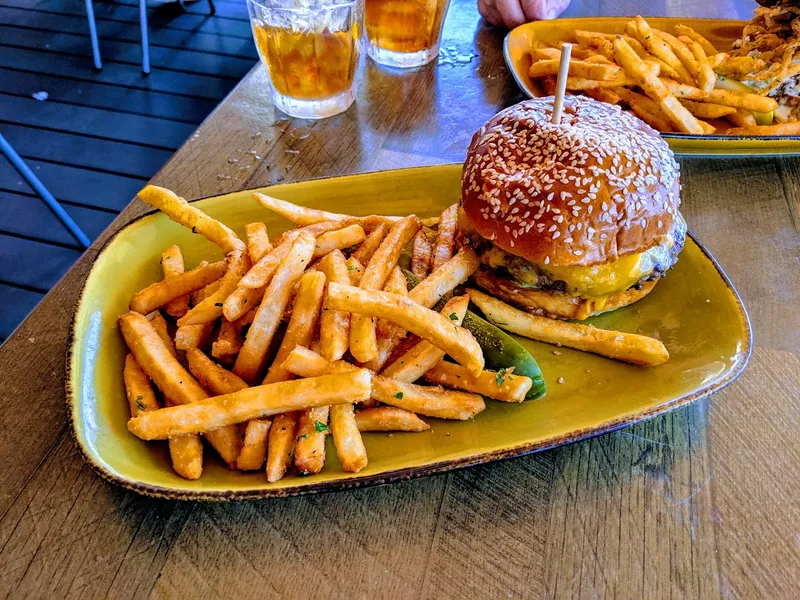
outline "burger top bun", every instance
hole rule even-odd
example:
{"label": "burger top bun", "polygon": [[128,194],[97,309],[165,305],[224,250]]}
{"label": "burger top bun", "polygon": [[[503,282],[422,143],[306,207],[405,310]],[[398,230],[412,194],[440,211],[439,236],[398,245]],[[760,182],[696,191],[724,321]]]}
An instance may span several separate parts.
{"label": "burger top bun", "polygon": [[679,168],[670,149],[658,133],[636,117],[615,106],[580,96],[567,96],[564,102],[564,110],[560,125],[551,124],[553,97],[539,98],[522,102],[495,115],[472,138],[462,176],[462,208],[473,229],[505,251],[538,264],[560,266],[578,265],[587,266],[611,262],[624,255],[641,252],[664,241],[673,225],[680,201]]}

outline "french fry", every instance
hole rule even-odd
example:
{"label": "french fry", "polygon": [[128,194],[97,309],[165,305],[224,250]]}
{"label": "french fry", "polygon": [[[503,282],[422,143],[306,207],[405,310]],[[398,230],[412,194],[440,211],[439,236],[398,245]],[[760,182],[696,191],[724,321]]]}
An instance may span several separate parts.
{"label": "french fry", "polygon": [[381,224],[372,231],[351,256],[359,261],[363,265],[367,265],[387,234],[389,227],[385,224]]}
{"label": "french fry", "polygon": [[[186,356],[190,371],[197,378],[201,385],[215,395],[230,394],[250,387],[242,379],[211,361],[207,356],[197,349],[187,350]],[[271,423],[270,419],[255,419],[247,422],[241,449],[237,457],[236,465],[239,470],[260,470],[265,460],[268,433]]]}
{"label": "french fry", "polygon": [[[395,266],[392,270],[382,291],[403,296],[408,296],[408,286],[406,278],[399,266]],[[378,337],[390,337],[396,328],[393,324],[383,319],[378,319],[376,325],[376,333]]]}
{"label": "french fry", "polygon": [[708,98],[708,93],[695,86],[680,83],[676,81],[662,77],[660,80],[663,85],[675,96],[681,100],[688,100],[699,101]]}
{"label": "french fry", "polygon": [[168,445],[173,468],[180,476],[190,480],[194,480],[199,479],[202,474],[203,464],[203,449],[202,442],[199,435],[195,434],[187,434],[169,437]]}
{"label": "french fry", "polygon": [[669,354],[663,343],[658,340],[641,335],[605,330],[582,324],[554,320],[525,313],[477,290],[471,289],[467,291],[471,299],[481,310],[490,322],[506,330],[528,338],[602,355],[610,358],[644,366],[655,366],[668,361]]}
{"label": "french fry", "polygon": [[301,415],[298,425],[294,460],[295,466],[300,474],[314,474],[319,473],[324,465],[326,455],[325,448],[325,440],[329,429],[328,424],[330,408],[326,406],[308,409]]}
{"label": "french fry", "polygon": [[160,407],[157,401],[149,378],[141,368],[132,354],[129,353],[126,357],[123,373],[123,377],[126,393],[130,408],[130,412],[132,417],[136,416],[142,412],[159,409]]}
{"label": "french fry", "polygon": [[650,27],[646,20],[639,16],[635,18],[635,28],[636,35],[633,36],[651,53],[666,63],[677,72],[679,81],[690,85],[694,84],[694,80],[689,72],[670,46],[666,41],[655,33]]}
{"label": "french fry", "polygon": [[[326,310],[321,313],[319,334],[320,340],[320,352],[327,360],[340,360],[347,350],[349,345],[350,314],[345,312],[333,310]],[[323,257],[320,263],[320,269],[328,282],[333,281],[343,284],[350,284],[351,281],[344,256],[340,251],[336,250]]]}
{"label": "french fry", "polygon": [[[423,340],[417,344],[384,369],[381,374],[388,377],[407,382],[414,382],[439,363],[445,357],[445,352],[428,342]],[[449,300],[440,313],[460,326],[467,310],[470,299],[466,296],[461,296]]]}
{"label": "french fry", "polygon": [[382,406],[356,411],[355,416],[356,424],[360,432],[390,431],[421,432],[430,429],[429,425],[412,412],[392,406]]}
{"label": "french fry", "polygon": [[443,211],[440,216],[440,222],[435,243],[433,247],[433,253],[431,265],[431,271],[437,269],[453,257],[455,244],[455,239],[457,228],[457,221],[458,203],[455,203]]}
{"label": "french fry", "polygon": [[[298,225],[304,226],[327,221],[347,221],[362,224],[365,230],[371,230],[381,222],[391,226],[403,217],[374,215],[367,217],[358,217],[308,208],[297,205],[260,193],[254,193],[253,197],[265,208],[280,215]],[[370,222],[373,226],[369,226]]]}
{"label": "french fry", "polygon": [[223,314],[224,318],[230,321],[236,321],[242,318],[248,312],[258,305],[263,297],[266,287],[257,288],[248,288],[238,287],[227,297],[223,303]]}
{"label": "french fry", "polygon": [[[582,44],[587,44],[591,45],[592,40],[596,40],[603,39],[612,44],[617,36],[616,34],[593,32],[582,30],[577,30],[573,33],[577,41]],[[647,59],[648,53],[645,49],[635,37],[628,35],[622,35],[623,38],[642,59]]]}
{"label": "french fry", "polygon": [[281,479],[285,474],[289,466],[294,448],[299,415],[296,411],[276,415],[269,431],[267,448],[266,469],[267,481],[272,483]]}
{"label": "french fry", "polygon": [[315,328],[319,319],[326,279],[325,275],[320,272],[307,272],[300,278],[295,298],[293,310],[285,334],[272,365],[269,369],[263,383],[267,384],[280,381],[285,381],[293,376],[283,368],[282,364],[289,352],[297,346],[307,347],[311,342]]}
{"label": "french fry", "polygon": [[[455,256],[427,277],[409,292],[409,298],[428,308],[434,306],[440,299],[466,280],[477,270],[480,260],[471,248],[465,246]],[[394,335],[389,338],[382,338],[378,340],[378,355],[371,361],[364,365],[377,372],[381,370],[398,344],[404,339],[404,333],[397,328]]]}
{"label": "french fry", "polygon": [[221,428],[245,421],[277,414],[314,407],[361,401],[370,398],[372,375],[367,369],[354,369],[353,371],[259,386],[191,403],[144,413],[128,421],[128,429],[140,439],[165,439],[172,435],[207,432],[207,437]]}
{"label": "french fry", "polygon": [[658,131],[663,132],[675,131],[671,121],[661,110],[658,104],[646,96],[625,88],[618,88],[615,91],[621,99],[628,104],[636,116]]}
{"label": "french fry", "polygon": [[720,52],[709,56],[709,62],[713,69],[717,69],[723,64],[730,58],[729,54],[724,52]]}
{"label": "french fry", "polygon": [[[596,100],[610,104],[619,105],[622,101],[622,99],[616,90],[617,88],[610,89],[608,88],[595,88],[597,89],[586,90],[584,94]],[[621,89],[627,89],[626,87]]]}
{"label": "french fry", "polygon": [[[422,415],[438,418],[460,420],[468,420],[485,409],[485,403],[480,395],[465,392],[444,390],[438,387],[422,386],[403,382],[377,375],[373,380],[372,396],[380,402]],[[144,416],[157,413],[146,413]]]}
{"label": "french fry", "polygon": [[365,269],[362,263],[358,259],[353,256],[350,256],[345,263],[350,280],[350,284],[354,286],[358,286]]}
{"label": "french fry", "polygon": [[447,361],[440,361],[438,364],[424,374],[425,380],[438,385],[474,393],[497,400],[507,402],[522,402],[532,385],[532,380],[525,376],[513,374],[513,368],[507,372],[484,371],[478,376],[473,375],[463,367]]}
{"label": "french fry", "polygon": [[172,300],[201,289],[212,282],[217,280],[225,274],[226,264],[223,260],[212,263],[203,262],[195,268],[189,271],[152,284],[139,291],[131,298],[130,309],[141,314],[147,314],[165,305]]}
{"label": "french fry", "polygon": [[209,322],[203,324],[182,326],[177,329],[175,337],[175,345],[178,350],[188,350],[192,348],[199,348],[205,345],[213,330],[214,326],[214,322]]}
{"label": "french fry", "polygon": [[760,136],[760,135],[783,136],[795,136],[800,135],[800,123],[795,122],[793,123],[788,123],[760,126],[750,126],[731,128],[724,132],[727,135]]}
{"label": "french fry", "polygon": [[219,287],[211,295],[195,306],[177,321],[179,326],[207,323],[215,320],[223,314],[224,301],[231,293],[237,289],[237,284],[248,271],[251,266],[249,255],[246,251],[237,250],[230,253],[227,257],[227,267],[226,272],[221,279]]}
{"label": "french fry", "polygon": [[261,469],[265,461],[269,434],[272,424],[271,419],[253,419],[247,422],[241,451],[237,460],[237,468],[244,471],[255,471]]}
{"label": "french fry", "polygon": [[[358,286],[365,290],[380,290],[386,281],[390,272],[395,266],[404,248],[421,228],[421,223],[416,216],[412,215],[399,221],[393,226],[376,251],[366,268]],[[377,342],[375,324],[371,317],[360,314],[352,314],[350,333],[350,352],[356,360],[363,363],[371,360],[377,356]]]}
{"label": "french fry", "polygon": [[[324,306],[329,308],[357,313],[369,317],[377,317],[384,318],[430,342],[435,346],[443,350],[458,362],[477,374],[483,370],[484,358],[480,346],[469,331],[456,325],[449,319],[405,297],[384,292],[357,288],[330,282]],[[353,344],[353,337],[351,332],[351,352]]]}
{"label": "french fry", "polygon": [[296,239],[290,250],[279,264],[262,300],[232,371],[250,383],[256,380],[263,368],[267,358],[266,353],[288,303],[290,294],[312,257],[315,239],[310,233],[302,232]]}
{"label": "french fry", "polygon": [[718,52],[714,45],[703,36],[691,27],[681,24],[674,25],[674,30],[676,34],[685,36],[700,44],[706,55],[710,57]]}
{"label": "french fry", "polygon": [[699,74],[698,85],[703,91],[708,92],[714,89],[716,77],[716,75],[701,44],[694,40],[682,35],[679,39],[688,46],[698,63],[699,67]]}
{"label": "french fry", "polygon": [[192,306],[195,306],[201,302],[212,294],[219,288],[220,284],[220,279],[217,279],[196,292],[192,293],[190,297]]}
{"label": "french fry", "polygon": [[184,199],[167,189],[152,185],[148,185],[138,193],[138,197],[145,202],[159,209],[174,221],[190,229],[195,233],[202,235],[221,248],[226,255],[236,250],[241,251],[246,251],[246,246],[242,240],[238,238],[234,232],[226,226],[190,204]]}
{"label": "french fry", "polygon": [[774,110],[778,107],[778,103],[774,98],[747,93],[740,93],[722,89],[713,89],[703,98],[698,98],[699,101],[734,107],[756,112],[770,112]]}
{"label": "french fry", "polygon": [[190,348],[186,353],[187,362],[191,373],[203,387],[214,395],[221,395],[233,393],[248,388],[247,383],[231,372],[218,365],[206,356],[203,352],[196,348]]}
{"label": "french fry", "polygon": [[169,334],[167,322],[163,317],[160,312],[156,312],[150,320],[151,324],[164,343],[173,355],[175,355],[175,349],[173,341]]}
{"label": "french fry", "polygon": [[[566,85],[567,89],[573,91],[582,91],[591,89],[614,88],[625,86],[631,86],[636,84],[630,77],[623,75],[609,80],[593,80],[575,77],[568,77]],[[642,67],[647,71],[646,67]]]}
{"label": "french fry", "polygon": [[358,224],[354,224],[341,229],[322,234],[317,238],[313,258],[316,259],[324,256],[334,250],[341,250],[365,241],[366,235],[362,227]]}
{"label": "french fry", "polygon": [[[545,77],[538,81],[545,94],[549,96],[554,96],[556,92],[556,84],[557,80],[556,77]],[[596,89],[595,87],[591,89]]]}
{"label": "french fry", "polygon": [[654,34],[662,39],[668,45],[690,76],[690,82],[699,86],[702,78],[701,68],[700,65],[691,49],[683,42],[672,35],[666,32],[658,30],[653,30]]}
{"label": "french fry", "polygon": [[343,470],[347,472],[357,472],[366,467],[368,460],[366,450],[356,422],[353,405],[348,403],[331,406],[330,413],[330,427],[338,457]]}
{"label": "french fry", "polygon": [[531,49],[530,54],[533,62],[552,59],[559,60],[561,55],[561,49],[550,47],[537,47]]}
{"label": "french fry", "polygon": [[297,346],[287,356],[282,364],[283,368],[289,372],[301,377],[316,377],[327,373],[332,363],[317,352],[308,348]]}
{"label": "french fry", "polygon": [[264,256],[272,250],[272,245],[270,241],[266,225],[262,222],[249,223],[245,227],[245,231],[247,242],[247,248],[252,264],[256,264]]}
{"label": "french fry", "polygon": [[414,237],[412,245],[411,270],[413,274],[422,279],[426,277],[430,272],[433,253],[433,247],[424,229],[420,230]]}
{"label": "french fry", "polygon": [[[466,420],[485,409],[485,404],[480,396],[469,393],[448,391],[438,387],[422,386],[400,381],[381,375],[373,375],[371,397],[380,402],[427,416],[449,419]],[[357,368],[342,361],[331,363],[309,350],[298,348],[292,352],[284,363],[285,367],[301,377],[318,377],[329,373],[339,374],[352,372]]]}
{"label": "french fry", "polygon": [[225,358],[235,356],[240,350],[243,343],[236,323],[223,318],[216,339],[213,343],[211,353],[214,358]]}
{"label": "french fry", "polygon": [[[615,65],[607,64],[599,64],[578,60],[571,60],[569,66],[569,76],[598,80],[610,80],[623,76],[622,70]],[[533,63],[529,69],[529,75],[533,78],[539,78],[545,76],[558,75],[560,59],[546,59]]]}
{"label": "french fry", "polygon": [[[588,48],[583,47],[579,45],[573,45],[571,56],[581,60],[593,58],[599,56],[595,54]],[[560,58],[560,54],[563,49],[564,44],[569,42],[561,41],[556,41],[553,49],[557,50],[558,54],[557,56],[550,56],[549,58]]]}
{"label": "french fry", "polygon": [[665,113],[679,130],[686,133],[703,134],[703,128],[691,114],[678,101],[663,84],[660,79],[646,73],[643,62],[622,38],[618,37],[614,43],[615,57],[628,74],[645,92],[650,98],[656,101],[661,110]]}
{"label": "french fry", "polygon": [[[162,252],[161,264],[165,279],[178,275],[185,272],[183,257],[180,249],[177,245],[173,245]],[[170,315],[174,317],[181,317],[188,311],[189,295],[187,294],[169,301],[165,306],[165,311]]]}
{"label": "french fry", "polygon": [[300,234],[298,231],[292,231],[270,252],[260,259],[241,280],[238,284],[240,288],[259,289],[266,289],[281,261],[288,255],[294,244]]}
{"label": "french fry", "polygon": [[725,116],[725,118],[738,127],[753,127],[757,126],[755,118],[751,112],[744,109],[738,108],[735,112]]}
{"label": "french fry", "polygon": [[731,107],[708,103],[697,102],[689,100],[681,100],[681,102],[695,117],[706,119],[714,119],[721,118],[736,112],[737,109]]}
{"label": "french fry", "polygon": [[[164,410],[174,410],[206,400],[209,396],[190,373],[186,371],[168,349],[145,317],[135,312],[130,312],[118,317],[119,327],[128,346],[141,368],[150,376],[167,399],[177,405],[145,414],[156,414]],[[241,443],[238,432],[235,427],[223,427],[207,432],[206,437],[230,467],[234,467]],[[185,431],[166,435],[162,439],[177,435],[197,432]]]}
{"label": "french fry", "polygon": [[467,280],[472,274],[476,272],[480,264],[480,260],[474,250],[468,247],[463,247],[455,256],[435,270],[408,293],[410,299],[427,308],[433,307],[442,297]]}

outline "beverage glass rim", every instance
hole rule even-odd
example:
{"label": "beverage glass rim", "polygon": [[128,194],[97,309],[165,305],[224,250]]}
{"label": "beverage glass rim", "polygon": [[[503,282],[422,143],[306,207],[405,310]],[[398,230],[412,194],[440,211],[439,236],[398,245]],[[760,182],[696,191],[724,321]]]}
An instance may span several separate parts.
{"label": "beverage glass rim", "polygon": [[257,6],[266,10],[287,12],[306,13],[320,11],[328,11],[340,8],[344,8],[351,7],[357,4],[361,0],[338,0],[329,4],[325,3],[324,5],[311,7],[311,6],[302,7],[284,6],[271,5],[268,0],[246,0],[248,4],[252,4]]}

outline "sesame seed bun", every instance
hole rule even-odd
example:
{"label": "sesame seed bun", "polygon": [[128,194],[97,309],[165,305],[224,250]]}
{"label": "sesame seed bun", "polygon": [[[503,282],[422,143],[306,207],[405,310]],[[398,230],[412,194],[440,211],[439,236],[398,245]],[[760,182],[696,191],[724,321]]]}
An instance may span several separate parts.
{"label": "sesame seed bun", "polygon": [[495,115],[473,137],[464,167],[462,181],[462,209],[473,230],[505,251],[537,264],[559,266],[590,266],[614,261],[625,255],[642,252],[666,241],[677,215],[680,201],[679,168],[668,146],[655,130],[618,107],[580,96],[566,96],[561,125],[551,125],[553,97],[539,98],[522,102]]}

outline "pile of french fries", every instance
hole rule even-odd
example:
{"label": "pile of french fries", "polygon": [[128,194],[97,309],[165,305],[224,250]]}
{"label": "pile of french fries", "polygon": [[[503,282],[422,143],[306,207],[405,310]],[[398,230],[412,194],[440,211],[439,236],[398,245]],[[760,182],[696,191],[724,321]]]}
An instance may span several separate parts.
{"label": "pile of french fries", "polygon": [[764,124],[772,121],[772,113],[779,105],[773,98],[749,92],[747,86],[728,80],[716,71],[730,58],[727,53],[718,51],[704,36],[688,26],[676,25],[671,33],[652,28],[644,18],[638,16],[628,22],[623,35],[576,30],[572,39],[549,45],[536,41],[530,51],[532,62],[529,72],[547,94],[554,94],[563,42],[573,43],[566,88],[573,93],[581,93],[601,101],[625,107],[656,130],[666,133],[745,135],[800,135],[800,123]]}
{"label": "pile of french fries", "polygon": [[[377,216],[355,217],[308,209],[261,194],[253,194],[264,207],[289,219],[296,227],[271,239],[263,222],[247,224],[245,242],[226,226],[165,189],[148,185],[138,197],[220,247],[226,258],[185,269],[180,247],[167,247],[162,254],[163,279],[137,292],[130,300],[130,311],[117,319],[130,353],[125,359],[124,382],[130,407],[129,430],[143,440],[168,440],[174,470],[183,477],[196,480],[203,473],[203,435],[231,470],[265,470],[268,482],[279,481],[293,465],[298,474],[319,473],[325,462],[325,439],[331,433],[340,465],[345,472],[359,472],[368,462],[362,431],[422,432],[430,427],[421,417],[469,420],[485,408],[484,396],[506,402],[521,402],[533,383],[528,377],[485,370],[482,349],[470,332],[461,326],[470,299],[452,294],[478,267],[479,259],[469,247],[456,251],[456,204],[434,219]],[[410,245],[412,271],[422,281],[409,292],[406,277],[397,262]],[[431,310],[442,298],[447,302],[440,311]]]}

